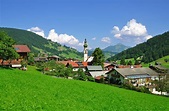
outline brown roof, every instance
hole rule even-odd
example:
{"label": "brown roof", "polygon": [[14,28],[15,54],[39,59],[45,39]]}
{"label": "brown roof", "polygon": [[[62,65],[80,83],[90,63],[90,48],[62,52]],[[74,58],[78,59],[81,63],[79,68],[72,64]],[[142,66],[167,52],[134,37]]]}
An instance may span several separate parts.
{"label": "brown roof", "polygon": [[104,67],[107,67],[111,65],[111,63],[104,63]]}
{"label": "brown roof", "polygon": [[121,68],[132,68],[130,67],[137,68],[141,68],[143,66],[141,65],[131,65],[133,66],[129,65],[120,65],[116,67]]}
{"label": "brown roof", "polygon": [[13,45],[17,53],[18,52],[30,52],[30,50],[27,45]]}

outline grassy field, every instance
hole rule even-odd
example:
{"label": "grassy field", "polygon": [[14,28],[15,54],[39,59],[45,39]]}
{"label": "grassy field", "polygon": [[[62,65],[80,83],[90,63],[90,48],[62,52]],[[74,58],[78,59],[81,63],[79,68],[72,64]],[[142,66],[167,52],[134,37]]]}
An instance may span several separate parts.
{"label": "grassy field", "polygon": [[169,98],[160,96],[141,93],[111,86],[107,85],[89,82],[75,80],[71,80],[56,78],[49,76],[44,75],[37,71],[36,71],[34,67],[28,67],[28,71],[23,71],[16,69],[6,69],[0,68],[0,110],[16,111],[20,110],[21,111],[40,111],[44,110],[49,111],[61,111],[59,110],[66,111],[169,111]]}
{"label": "grassy field", "polygon": [[[155,61],[160,63],[161,63],[161,65],[167,68],[169,68],[169,61],[167,62],[164,61],[164,59],[169,59],[169,55],[167,56],[166,56]],[[153,64],[154,66],[155,62],[154,60],[153,62],[147,64],[143,64],[142,63],[143,67],[148,67],[150,65],[148,64]]]}
{"label": "grassy field", "polygon": [[[163,61],[166,59],[169,59],[169,55],[167,56],[166,56],[155,61],[148,63],[144,64],[146,63],[142,63],[142,66],[145,67],[149,67],[150,64],[153,64],[154,66],[155,62],[157,62],[161,63],[162,66],[166,68],[169,68],[169,61],[167,62]],[[129,58],[131,59],[125,59],[125,61],[132,61],[133,65],[135,62],[134,58]],[[120,64],[120,60],[118,60],[117,63]]]}

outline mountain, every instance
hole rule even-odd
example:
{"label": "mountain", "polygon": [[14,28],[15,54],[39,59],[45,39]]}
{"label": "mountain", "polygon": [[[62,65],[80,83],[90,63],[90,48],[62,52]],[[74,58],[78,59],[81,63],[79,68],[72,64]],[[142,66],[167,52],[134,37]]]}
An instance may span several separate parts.
{"label": "mountain", "polygon": [[169,31],[167,32],[166,32],[160,35],[155,36],[152,38],[143,43],[136,45],[136,46],[123,51],[108,59],[108,60],[112,61],[113,60],[121,60],[123,58],[127,59],[132,58],[136,58],[140,57],[142,58],[142,62],[147,63],[154,61],[165,56],[169,55]]}
{"label": "mountain", "polygon": [[109,46],[102,50],[105,51],[114,52],[118,53],[127,49],[131,47],[127,46],[126,46],[120,43],[117,44],[113,46]]}
{"label": "mountain", "polygon": [[[105,60],[113,56],[119,52],[114,52],[106,51],[102,50],[103,53],[105,57]],[[92,50],[88,50],[88,55],[91,56],[94,51],[94,49],[90,49]]]}
{"label": "mountain", "polygon": [[61,57],[62,59],[65,58],[72,58],[80,60],[84,59],[83,58],[83,53],[79,52],[75,49],[65,46],[63,46],[60,44],[56,42],[52,42],[51,40],[48,40],[32,32],[24,30],[12,28],[0,28],[0,31],[4,31],[5,32],[16,41],[16,44],[24,44],[28,45],[28,47],[32,50],[30,51],[36,54],[41,53],[43,53],[41,52],[46,53],[50,55],[57,55]]}

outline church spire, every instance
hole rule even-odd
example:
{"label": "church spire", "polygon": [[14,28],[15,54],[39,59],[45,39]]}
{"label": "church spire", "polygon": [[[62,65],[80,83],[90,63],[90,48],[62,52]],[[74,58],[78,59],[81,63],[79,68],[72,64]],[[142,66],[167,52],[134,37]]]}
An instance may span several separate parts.
{"label": "church spire", "polygon": [[85,38],[84,44],[84,48],[87,48],[88,44],[87,46],[87,40]]}
{"label": "church spire", "polygon": [[84,62],[86,62],[88,58],[88,51],[87,46],[88,48],[87,41],[85,38],[84,45],[83,44],[84,48]]}

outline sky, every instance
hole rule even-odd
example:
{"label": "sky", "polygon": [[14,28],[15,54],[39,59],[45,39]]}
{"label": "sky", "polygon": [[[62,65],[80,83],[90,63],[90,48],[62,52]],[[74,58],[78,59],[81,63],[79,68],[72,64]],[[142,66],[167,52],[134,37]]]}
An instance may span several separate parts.
{"label": "sky", "polygon": [[163,33],[169,30],[169,5],[169,0],[0,0],[0,27],[4,27],[15,28],[21,29],[33,32],[40,35],[45,38],[76,49],[79,51],[83,51],[83,43],[86,37],[88,44],[88,49],[94,49],[98,47],[102,49],[106,47],[111,45],[115,45],[119,43],[132,47],[138,44],[146,41],[151,38],[155,36]]}

